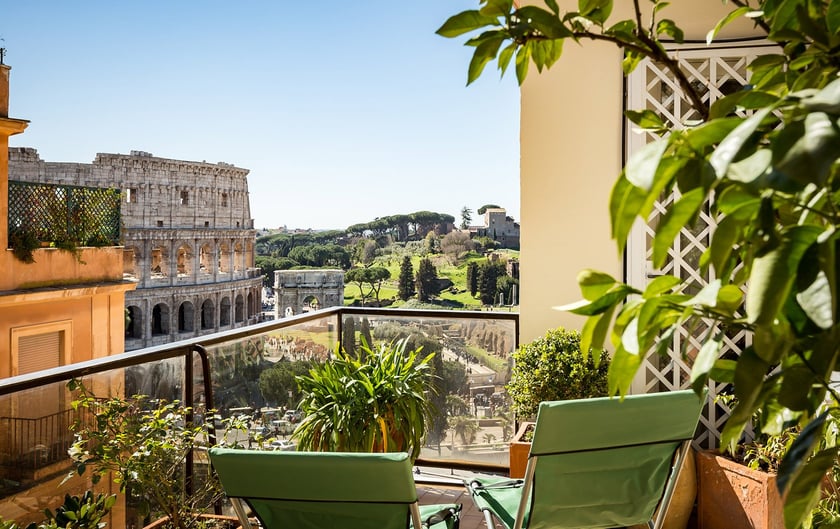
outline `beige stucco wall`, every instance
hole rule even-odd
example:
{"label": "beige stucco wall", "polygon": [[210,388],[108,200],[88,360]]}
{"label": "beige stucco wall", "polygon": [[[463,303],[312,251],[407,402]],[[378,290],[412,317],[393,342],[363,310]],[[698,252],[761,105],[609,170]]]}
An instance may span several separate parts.
{"label": "beige stucco wall", "polygon": [[[540,75],[533,68],[521,90],[521,291],[520,304],[521,318],[520,341],[524,343],[537,337],[554,327],[580,328],[584,320],[580,317],[556,311],[551,307],[581,299],[575,276],[584,268],[596,268],[623,280],[623,260],[610,236],[608,201],[611,188],[622,167],[623,78],[621,68],[622,52],[609,43],[584,41],[581,45],[566,41],[563,55],[551,70]],[[677,0],[661,13],[675,20],[686,32],[686,40],[704,40],[706,32],[729,10],[718,0]],[[632,1],[616,1],[615,20],[632,18]],[[750,36],[750,25],[740,25],[723,34],[722,38]],[[566,1],[559,4],[569,10],[576,10],[577,2]]]}

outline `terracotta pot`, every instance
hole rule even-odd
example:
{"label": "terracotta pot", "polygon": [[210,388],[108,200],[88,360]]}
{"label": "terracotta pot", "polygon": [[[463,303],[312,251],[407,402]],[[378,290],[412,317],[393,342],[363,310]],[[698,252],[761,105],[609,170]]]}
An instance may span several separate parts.
{"label": "terracotta pot", "polygon": [[524,477],[531,446],[531,442],[522,440],[529,429],[536,424],[533,422],[523,422],[511,441],[509,447],[509,476],[512,478],[520,478]]}
{"label": "terracotta pot", "polygon": [[697,453],[698,494],[698,526],[704,529],[784,529],[783,516],[783,504],[777,489],[775,474],[754,470],[720,455],[714,451],[705,451]]}

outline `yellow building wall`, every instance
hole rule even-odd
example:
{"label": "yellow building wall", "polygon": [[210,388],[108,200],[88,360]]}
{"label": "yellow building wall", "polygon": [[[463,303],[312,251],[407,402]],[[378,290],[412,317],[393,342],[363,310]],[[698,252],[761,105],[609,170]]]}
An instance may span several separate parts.
{"label": "yellow building wall", "polygon": [[[579,330],[584,321],[582,317],[557,311],[552,308],[581,298],[576,276],[584,268],[595,268],[623,280],[623,259],[610,235],[608,200],[611,189],[622,168],[624,82],[621,68],[622,52],[610,43],[583,41],[580,45],[567,40],[562,56],[552,69],[539,75],[533,67],[521,89],[520,156],[521,215],[520,340],[523,344],[542,335],[549,329],[559,326]],[[677,0],[660,13],[675,20],[686,32],[686,40],[704,41],[706,32],[730,10],[717,0]],[[616,1],[614,20],[633,18],[632,1]],[[742,24],[729,29],[720,38],[752,36],[750,24]],[[561,8],[575,11],[578,2],[560,1]],[[541,1],[528,1],[536,5],[543,5]]]}

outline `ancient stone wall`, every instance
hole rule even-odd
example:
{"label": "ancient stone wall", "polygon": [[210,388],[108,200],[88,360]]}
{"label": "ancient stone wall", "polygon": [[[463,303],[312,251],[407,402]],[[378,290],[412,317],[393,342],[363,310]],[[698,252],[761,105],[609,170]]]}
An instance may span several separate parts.
{"label": "ancient stone wall", "polygon": [[52,162],[42,161],[33,148],[10,148],[10,180],[94,187],[120,188],[122,192],[121,210],[124,247],[124,278],[137,282],[137,290],[127,293],[126,351],[256,323],[260,316],[262,279],[255,265],[255,232],[250,214],[247,178],[248,170],[223,163],[214,164],[157,158],[146,152],[134,151],[129,155],[99,153],[92,164]]}

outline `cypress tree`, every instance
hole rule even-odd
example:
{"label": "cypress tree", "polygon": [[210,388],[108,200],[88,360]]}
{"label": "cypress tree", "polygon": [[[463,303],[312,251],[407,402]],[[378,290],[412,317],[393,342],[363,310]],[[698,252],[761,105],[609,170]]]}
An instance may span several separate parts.
{"label": "cypress tree", "polygon": [[400,269],[398,289],[398,297],[404,301],[409,299],[415,294],[414,281],[414,271],[410,256],[404,256]]}

